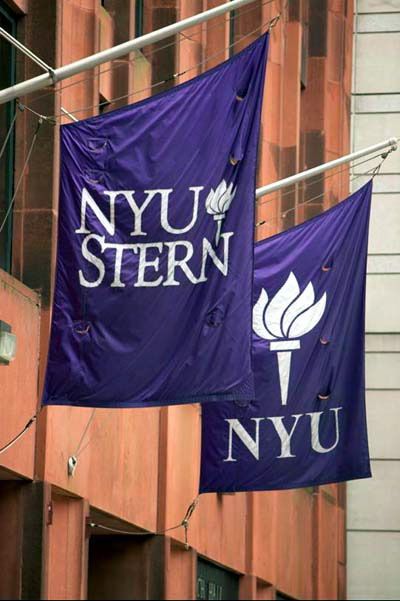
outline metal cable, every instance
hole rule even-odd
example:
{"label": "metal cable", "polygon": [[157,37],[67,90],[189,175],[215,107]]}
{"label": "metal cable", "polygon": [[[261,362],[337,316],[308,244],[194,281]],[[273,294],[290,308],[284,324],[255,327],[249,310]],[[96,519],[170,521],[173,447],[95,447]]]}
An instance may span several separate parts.
{"label": "metal cable", "polygon": [[0,454],[4,453],[6,451],[14,445],[17,441],[21,439],[24,434],[28,431],[35,422],[37,418],[36,414],[32,416],[22,430],[10,441],[2,447],[0,449]]}
{"label": "metal cable", "polygon": [[0,161],[8,144],[8,141],[12,133],[15,123],[17,115],[17,113],[15,112],[9,128],[1,148],[0,151]]}
{"label": "metal cable", "polygon": [[[271,28],[276,26],[277,22],[279,21],[280,15],[276,15],[273,19],[261,24],[255,29],[242,36],[237,40],[225,47],[221,50],[209,56],[200,62],[193,65],[184,71],[175,73],[168,77],[147,87],[112,99],[103,104],[107,106],[114,103],[154,89],[178,78],[206,64],[214,58],[227,52],[231,48],[239,44],[244,40],[258,32],[265,27]],[[101,107],[103,103],[95,104],[69,111],[69,113],[73,115],[82,112],[88,111],[94,108]],[[62,113],[57,114],[52,116],[48,116],[48,119],[57,119],[66,116]],[[25,108],[30,108],[26,104]]]}
{"label": "metal cable", "polygon": [[[304,202],[298,204],[281,213],[281,214],[271,219],[261,221],[255,224],[255,227],[259,227],[268,224],[273,223],[278,220],[286,217],[290,213],[294,211],[299,207],[307,205],[312,202],[324,196],[328,191],[325,191],[320,194],[313,197]],[[372,178],[376,176],[379,173],[381,166],[387,157],[384,157],[378,165],[361,174],[359,174],[350,179],[350,183],[358,179],[367,175],[372,175]]]}
{"label": "metal cable", "polygon": [[88,524],[90,528],[97,528],[120,535],[139,536],[151,536],[162,535],[166,533],[183,527],[185,531],[185,546],[187,550],[189,548],[188,541],[188,529],[190,520],[199,502],[199,495],[194,500],[189,506],[182,521],[178,524],[174,526],[159,531],[153,532],[136,532],[125,530],[116,529],[111,527],[96,523],[97,522],[91,521]]}
{"label": "metal cable", "polygon": [[[35,102],[54,93],[60,93],[69,88],[89,80],[98,78],[105,73],[115,70],[127,64],[133,64],[137,61],[136,57],[132,59],[129,59],[122,64],[120,62],[107,68],[65,85],[57,89],[53,89],[32,99],[31,102]],[[229,17],[225,16],[224,23],[211,24],[207,24],[207,33],[219,27],[225,27],[225,25],[230,19],[234,20],[265,6],[271,4],[277,0],[267,0],[259,4],[254,4],[250,7],[246,8],[246,10],[242,9],[237,14],[233,14]],[[151,57],[163,50],[178,45],[178,41],[173,41],[146,53],[147,56]],[[172,35],[180,35],[184,38],[195,41],[195,36],[202,36],[202,30],[201,32],[192,34],[190,36],[181,32]],[[202,23],[197,26],[202,27],[206,23]],[[289,2],[289,0],[287,0],[286,6]]]}
{"label": "metal cable", "polygon": [[[96,408],[93,408],[91,414],[89,418],[82,434],[76,450],[73,456],[77,458],[79,455],[81,451],[82,444],[91,424],[94,418],[96,410]],[[86,444],[84,448],[86,448]]]}
{"label": "metal cable", "polygon": [[[309,181],[313,184],[318,183],[322,180],[326,180],[336,176],[344,172],[349,168],[348,165],[353,162],[349,160],[349,163],[338,171],[327,175],[325,173],[309,178]],[[256,199],[257,207],[262,206],[278,199],[280,194],[280,199],[294,192],[291,190],[287,190],[283,192],[278,191],[269,193],[275,195],[262,202]],[[373,156],[358,162],[351,166],[353,170],[357,167],[370,161],[383,156],[386,152],[391,153],[395,149],[391,148],[387,151],[378,153]],[[296,184],[292,184],[291,186],[299,185],[300,181]],[[333,167],[332,169],[337,169],[337,167]]]}
{"label": "metal cable", "polygon": [[34,147],[39,133],[40,128],[43,122],[43,118],[39,118],[27,155],[16,186],[4,218],[0,226],[0,235],[3,230],[14,205],[17,194],[19,190],[20,185],[22,181],[27,167]]}

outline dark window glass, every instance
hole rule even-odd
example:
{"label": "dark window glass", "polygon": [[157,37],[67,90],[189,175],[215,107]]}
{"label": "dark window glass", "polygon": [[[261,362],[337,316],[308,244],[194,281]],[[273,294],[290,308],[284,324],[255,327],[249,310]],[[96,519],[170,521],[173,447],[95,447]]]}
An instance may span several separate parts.
{"label": "dark window glass", "polygon": [[198,562],[197,587],[197,599],[202,600],[238,600],[239,577],[234,573],[219,567],[205,560],[199,559]]}
{"label": "dark window glass", "polygon": [[229,14],[229,55],[230,57],[234,55],[235,51],[235,46],[232,45],[235,43],[235,33],[236,11],[232,10]]}
{"label": "dark window glass", "polygon": [[99,113],[102,114],[106,112],[111,104],[109,100],[108,100],[101,94],[99,94]]}
{"label": "dark window glass", "polygon": [[[14,177],[14,131],[10,136],[5,150],[0,160],[0,228],[3,221],[12,198]],[[7,88],[15,83],[16,55],[15,48],[7,41],[0,37],[0,89]],[[11,271],[12,227],[12,213],[8,218],[6,223],[0,235],[0,267],[7,271]],[[15,102],[11,101],[1,107],[0,114],[0,148],[2,148],[15,114]],[[16,20],[14,16],[1,1],[0,4],[0,26],[12,35],[16,37]]]}
{"label": "dark window glass", "polygon": [[308,69],[309,42],[309,4],[308,0],[303,2],[302,7],[302,13],[301,17],[302,27],[302,38],[301,61],[301,85],[302,89],[305,89],[307,85]]}
{"label": "dark window glass", "polygon": [[135,5],[135,37],[139,37],[143,35],[144,31],[144,0],[136,0]]}
{"label": "dark window glass", "polygon": [[[151,50],[152,54],[150,58],[151,62],[152,85],[158,84],[153,89],[152,93],[157,94],[161,93],[169,89],[175,85],[176,79],[172,76],[177,70],[177,66],[176,62],[177,56],[175,45],[178,41],[178,36],[169,38],[172,45],[166,47],[164,39],[151,45]],[[173,2],[149,2],[148,15],[145,20],[145,28],[154,31],[179,21],[179,17],[177,3]],[[145,57],[147,52],[144,52]]]}

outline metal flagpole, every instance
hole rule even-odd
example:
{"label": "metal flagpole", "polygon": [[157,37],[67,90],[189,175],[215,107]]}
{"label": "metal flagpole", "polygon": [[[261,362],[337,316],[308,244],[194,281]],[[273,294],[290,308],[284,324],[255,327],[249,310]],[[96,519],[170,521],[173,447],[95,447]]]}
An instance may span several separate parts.
{"label": "metal flagpole", "polygon": [[[141,48],[179,32],[184,29],[200,23],[250,3],[255,0],[232,0],[227,3],[188,18],[140,37],[103,51],[57,69],[51,67],[7,32],[0,27],[0,34],[12,44],[45,70],[46,74],[42,75],[0,91],[0,104],[19,96],[41,88],[118,57],[128,53],[135,49]],[[357,159],[386,149],[390,152],[397,150],[399,138],[394,137],[369,147],[360,150],[278,181],[261,187],[256,190],[256,199],[322,173],[328,170],[353,161]],[[72,120],[78,120],[62,106],[60,110]]]}
{"label": "metal flagpole", "polygon": [[0,91],[0,104],[1,104],[41,89],[89,69],[118,58],[131,52],[145,47],[178,33],[183,30],[202,23],[251,3],[256,0],[231,0],[231,1],[198,14],[187,18],[142,36],[89,56],[64,66],[55,69],[26,81],[14,85]]}
{"label": "metal flagpole", "polygon": [[[0,26],[0,35],[34,62],[38,65],[45,71],[53,78],[54,69],[51,67],[44,61],[23,44],[2,28]],[[60,107],[60,110],[73,121],[78,121],[78,119],[76,118],[63,107]]]}
{"label": "metal flagpole", "polygon": [[0,27],[0,35],[5,39],[11,44],[23,53],[38,65],[52,77],[53,68],[48,65],[33,52],[5,30]]}
{"label": "metal flagpole", "polygon": [[256,190],[256,198],[259,198],[265,195],[279,190],[302,181],[331,169],[350,162],[362,157],[375,153],[381,150],[387,149],[390,152],[397,150],[400,138],[393,137],[374,145],[367,147],[326,163],[270,184],[261,187]]}

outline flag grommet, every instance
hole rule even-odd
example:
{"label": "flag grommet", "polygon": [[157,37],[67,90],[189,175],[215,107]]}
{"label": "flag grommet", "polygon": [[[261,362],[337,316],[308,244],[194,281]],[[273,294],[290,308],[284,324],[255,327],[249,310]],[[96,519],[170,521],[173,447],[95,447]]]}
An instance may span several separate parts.
{"label": "flag grommet", "polygon": [[232,165],[236,165],[239,161],[240,160],[231,155],[229,160]]}
{"label": "flag grommet", "polygon": [[323,345],[327,345],[329,344],[329,340],[327,338],[323,337],[320,338],[320,343]]}
{"label": "flag grommet", "polygon": [[236,100],[240,102],[244,100],[244,97],[239,94],[236,95]]}
{"label": "flag grommet", "polygon": [[105,150],[108,144],[108,139],[102,138],[96,138],[92,137],[94,138],[89,138],[87,141],[87,146],[88,150],[89,150],[96,153],[100,153]]}
{"label": "flag grommet", "polygon": [[208,326],[213,327],[218,327],[222,324],[224,319],[225,313],[223,309],[219,307],[217,307],[209,311],[209,312],[206,317],[206,322]]}
{"label": "flag grommet", "polygon": [[90,329],[90,324],[80,324],[75,328],[76,333],[81,334],[79,335],[84,335],[88,333]]}
{"label": "flag grommet", "polygon": [[251,401],[249,400],[240,400],[236,399],[233,401],[236,406],[243,408],[247,408],[251,403]]}
{"label": "flag grommet", "polygon": [[319,394],[318,395],[318,399],[321,400],[328,400],[330,398],[330,394],[325,395]]}
{"label": "flag grommet", "polygon": [[100,170],[87,169],[83,171],[83,175],[87,182],[93,185],[102,184],[104,181],[104,171]]}

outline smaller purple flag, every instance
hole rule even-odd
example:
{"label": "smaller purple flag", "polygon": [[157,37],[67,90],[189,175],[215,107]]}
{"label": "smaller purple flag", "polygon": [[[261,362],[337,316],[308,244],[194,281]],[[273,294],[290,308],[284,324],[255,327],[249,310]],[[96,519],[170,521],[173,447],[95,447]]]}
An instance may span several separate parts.
{"label": "smaller purple flag", "polygon": [[371,477],[366,424],[364,360],[365,296],[368,231],[372,186],[372,180],[346,200],[322,214],[285,232],[256,244],[253,309],[253,363],[255,373],[256,399],[251,402],[205,404],[202,409],[202,452],[200,493],[289,489]]}

